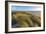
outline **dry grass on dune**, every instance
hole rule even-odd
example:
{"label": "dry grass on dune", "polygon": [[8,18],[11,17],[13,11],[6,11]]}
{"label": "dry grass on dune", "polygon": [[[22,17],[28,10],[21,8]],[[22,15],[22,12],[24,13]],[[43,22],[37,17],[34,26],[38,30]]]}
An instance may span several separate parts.
{"label": "dry grass on dune", "polygon": [[16,19],[20,25],[20,27],[40,27],[41,25],[41,18],[37,16],[24,12],[15,12],[17,13],[13,13],[12,18],[14,17],[14,19]]}

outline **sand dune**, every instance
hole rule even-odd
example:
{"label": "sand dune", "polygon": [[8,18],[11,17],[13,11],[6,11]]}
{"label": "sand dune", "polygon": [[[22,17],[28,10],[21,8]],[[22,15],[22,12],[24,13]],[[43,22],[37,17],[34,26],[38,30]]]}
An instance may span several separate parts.
{"label": "sand dune", "polygon": [[[35,14],[36,13],[30,12],[15,12],[13,13],[12,14],[12,21],[14,20],[16,22],[12,22],[13,26],[14,27],[40,27],[41,25],[41,18],[38,16],[36,16],[36,14],[39,15],[37,13]],[[14,23],[15,24],[13,24],[13,23]],[[17,25],[16,26],[16,24],[17,24]]]}

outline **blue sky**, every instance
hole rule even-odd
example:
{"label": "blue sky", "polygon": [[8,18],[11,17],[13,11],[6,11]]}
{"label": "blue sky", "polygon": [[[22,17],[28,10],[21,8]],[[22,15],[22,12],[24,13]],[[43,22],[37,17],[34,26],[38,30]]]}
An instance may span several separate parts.
{"label": "blue sky", "polygon": [[29,6],[12,6],[11,10],[12,8],[12,11],[33,11],[37,9],[39,7]]}

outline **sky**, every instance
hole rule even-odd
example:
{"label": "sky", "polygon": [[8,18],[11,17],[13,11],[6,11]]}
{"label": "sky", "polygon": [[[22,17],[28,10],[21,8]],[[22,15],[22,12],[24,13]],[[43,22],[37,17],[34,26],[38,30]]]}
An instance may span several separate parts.
{"label": "sky", "polygon": [[[31,13],[35,15],[40,16],[41,14],[41,13],[38,6],[37,8],[36,6],[34,7],[35,6],[12,6],[11,10],[12,8],[12,12],[21,11],[27,11],[29,13]],[[30,11],[31,11],[32,12],[30,12]]]}
{"label": "sky", "polygon": [[40,7],[32,6],[12,6],[11,9],[13,11],[40,11],[39,8]]}

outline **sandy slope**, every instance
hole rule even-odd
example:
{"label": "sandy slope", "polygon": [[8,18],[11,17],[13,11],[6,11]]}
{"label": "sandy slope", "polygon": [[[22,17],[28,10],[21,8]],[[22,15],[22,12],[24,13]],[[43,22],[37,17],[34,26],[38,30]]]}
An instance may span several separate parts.
{"label": "sandy slope", "polygon": [[[12,26],[14,27],[40,27],[41,25],[41,18],[38,16],[32,14],[34,13],[28,12],[30,13],[26,12],[15,12],[17,13],[13,13],[12,18],[15,18],[12,20],[16,19],[14,20],[18,22],[11,22],[13,23],[17,23]],[[17,25],[16,26],[16,24],[17,24]]]}

